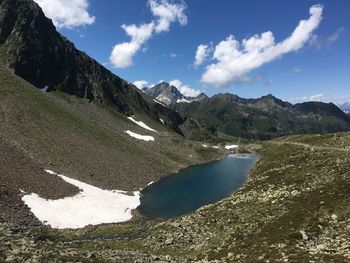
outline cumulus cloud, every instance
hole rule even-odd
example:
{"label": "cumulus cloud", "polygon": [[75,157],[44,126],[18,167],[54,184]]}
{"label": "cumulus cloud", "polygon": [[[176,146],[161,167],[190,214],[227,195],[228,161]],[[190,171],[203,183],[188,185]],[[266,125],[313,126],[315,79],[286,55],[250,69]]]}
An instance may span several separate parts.
{"label": "cumulus cloud", "polygon": [[196,52],[194,66],[197,67],[201,65],[207,58],[212,50],[212,48],[208,45],[204,45],[202,44],[198,46]]}
{"label": "cumulus cloud", "polygon": [[142,89],[148,86],[149,82],[148,84],[148,81],[144,80],[139,80],[132,83],[137,87],[137,88]]}
{"label": "cumulus cloud", "polygon": [[95,20],[95,17],[90,15],[88,11],[88,4],[89,6],[88,0],[34,0],[42,9],[46,16],[52,20],[54,24],[57,28],[66,28],[71,29],[75,27],[94,24]]}
{"label": "cumulus cloud", "polygon": [[201,92],[200,90],[196,90],[191,88],[187,85],[184,85],[180,80],[176,79],[175,79],[171,81],[170,80],[169,84],[175,87],[185,96],[190,97],[194,97],[198,96]]}
{"label": "cumulus cloud", "polygon": [[155,32],[159,33],[165,31],[169,31],[170,24],[177,21],[183,26],[187,24],[187,17],[184,13],[186,6],[184,2],[180,3],[182,4],[177,4],[171,3],[166,0],[156,1],[158,0],[149,0],[149,5],[152,13],[157,19],[155,27]]}
{"label": "cumulus cloud", "polygon": [[212,58],[218,62],[207,66],[202,76],[201,81],[205,83],[220,87],[228,86],[237,80],[243,77],[253,70],[258,68],[267,63],[279,58],[283,55],[298,50],[304,46],[310,39],[314,30],[318,27],[322,19],[323,5],[314,5],[309,9],[310,17],[306,20],[301,20],[290,36],[278,43],[276,43],[272,32],[268,31],[259,35],[255,35],[247,39],[243,39],[241,43],[235,39],[234,35],[231,35],[216,45]]}
{"label": "cumulus cloud", "polygon": [[113,65],[118,68],[125,68],[131,66],[133,63],[133,58],[139,50],[143,50],[142,45],[146,43],[154,34],[163,32],[169,30],[171,24],[177,21],[182,25],[187,25],[187,18],[184,12],[187,6],[183,3],[178,4],[169,2],[166,0],[149,0],[148,3],[155,19],[149,23],[140,25],[127,25],[123,24],[121,27],[130,38],[131,38],[129,42],[120,43],[114,46],[110,56],[110,60]]}

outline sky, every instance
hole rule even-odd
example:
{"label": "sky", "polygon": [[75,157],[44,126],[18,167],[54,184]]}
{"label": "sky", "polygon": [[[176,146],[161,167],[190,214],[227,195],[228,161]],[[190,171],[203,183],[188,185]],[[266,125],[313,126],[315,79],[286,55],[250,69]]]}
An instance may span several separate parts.
{"label": "sky", "polygon": [[163,81],[171,83],[187,96],[194,96],[204,91],[209,96],[219,93],[232,93],[244,97],[256,98],[270,93],[282,99],[295,103],[310,100],[341,103],[350,100],[350,0],[326,0],[320,1],[298,0],[293,1],[267,0],[263,1],[255,0],[103,0],[35,0],[42,8],[47,17],[52,19],[58,31],[74,43],[78,49],[82,50],[119,76],[141,87],[148,87]]}

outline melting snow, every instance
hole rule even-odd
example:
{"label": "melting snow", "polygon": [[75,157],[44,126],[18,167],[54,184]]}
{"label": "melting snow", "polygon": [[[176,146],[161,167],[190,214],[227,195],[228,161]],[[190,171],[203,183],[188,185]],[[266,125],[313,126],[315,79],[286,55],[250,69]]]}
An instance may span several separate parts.
{"label": "melting snow", "polygon": [[203,147],[207,148],[208,146],[206,144],[202,144]]}
{"label": "melting snow", "polygon": [[137,208],[140,204],[140,193],[136,190],[133,196],[126,195],[124,191],[112,190],[104,190],[68,177],[61,175],[47,169],[46,172],[52,175],[58,176],[67,182],[81,189],[81,192],[74,196],[55,200],[49,200],[42,198],[35,193],[24,195],[22,199],[26,205],[30,208],[33,213],[41,222],[54,228],[64,229],[65,228],[81,228],[90,225],[96,225],[104,223],[116,223],[126,221],[132,218],[131,210]]}
{"label": "melting snow", "polygon": [[159,101],[155,99],[153,99],[153,101],[165,107],[168,107],[166,105]]}
{"label": "melting snow", "polygon": [[193,102],[184,98],[180,99],[179,99],[175,102],[180,103],[189,103]]}
{"label": "melting snow", "polygon": [[153,136],[143,135],[138,134],[130,131],[131,130],[124,131],[126,132],[126,133],[132,137],[133,137],[140,140],[149,141],[155,141],[155,140]]}
{"label": "melting snow", "polygon": [[218,146],[213,146],[214,149],[218,149],[220,147]]}
{"label": "melting snow", "polygon": [[157,132],[157,131],[153,129],[148,126],[143,122],[141,121],[137,121],[132,117],[127,117],[127,118],[136,124],[145,129],[155,132]]}
{"label": "melting snow", "polygon": [[233,149],[238,148],[238,145],[227,145],[226,144],[225,149],[230,150],[228,149]]}

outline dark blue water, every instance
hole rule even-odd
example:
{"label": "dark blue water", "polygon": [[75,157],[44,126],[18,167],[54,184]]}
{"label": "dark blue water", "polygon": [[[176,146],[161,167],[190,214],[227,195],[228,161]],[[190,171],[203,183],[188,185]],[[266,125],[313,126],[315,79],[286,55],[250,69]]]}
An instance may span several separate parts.
{"label": "dark blue water", "polygon": [[221,160],[206,164],[192,167],[185,169],[174,175],[166,177],[158,182],[147,187],[141,192],[141,204],[138,208],[139,212],[144,215],[153,218],[172,218],[192,212],[204,205],[216,202],[228,196],[244,184],[248,172],[257,159],[257,155],[231,155]]}

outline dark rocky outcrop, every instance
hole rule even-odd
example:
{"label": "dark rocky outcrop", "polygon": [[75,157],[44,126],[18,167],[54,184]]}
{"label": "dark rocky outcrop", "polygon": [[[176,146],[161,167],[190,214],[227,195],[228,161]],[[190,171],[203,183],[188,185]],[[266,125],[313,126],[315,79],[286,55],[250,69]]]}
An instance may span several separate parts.
{"label": "dark rocky outcrop", "polygon": [[46,17],[38,5],[31,0],[0,0],[0,63],[12,69],[16,75],[21,77],[40,89],[47,87],[47,91],[58,90],[82,98],[111,106],[120,112],[129,115],[139,112],[147,115],[158,122],[160,117],[166,120],[166,124],[178,131],[177,126],[184,121],[177,113],[155,103],[152,99],[132,85],[112,73],[86,54],[78,49],[69,41],[57,32],[51,20]]}

